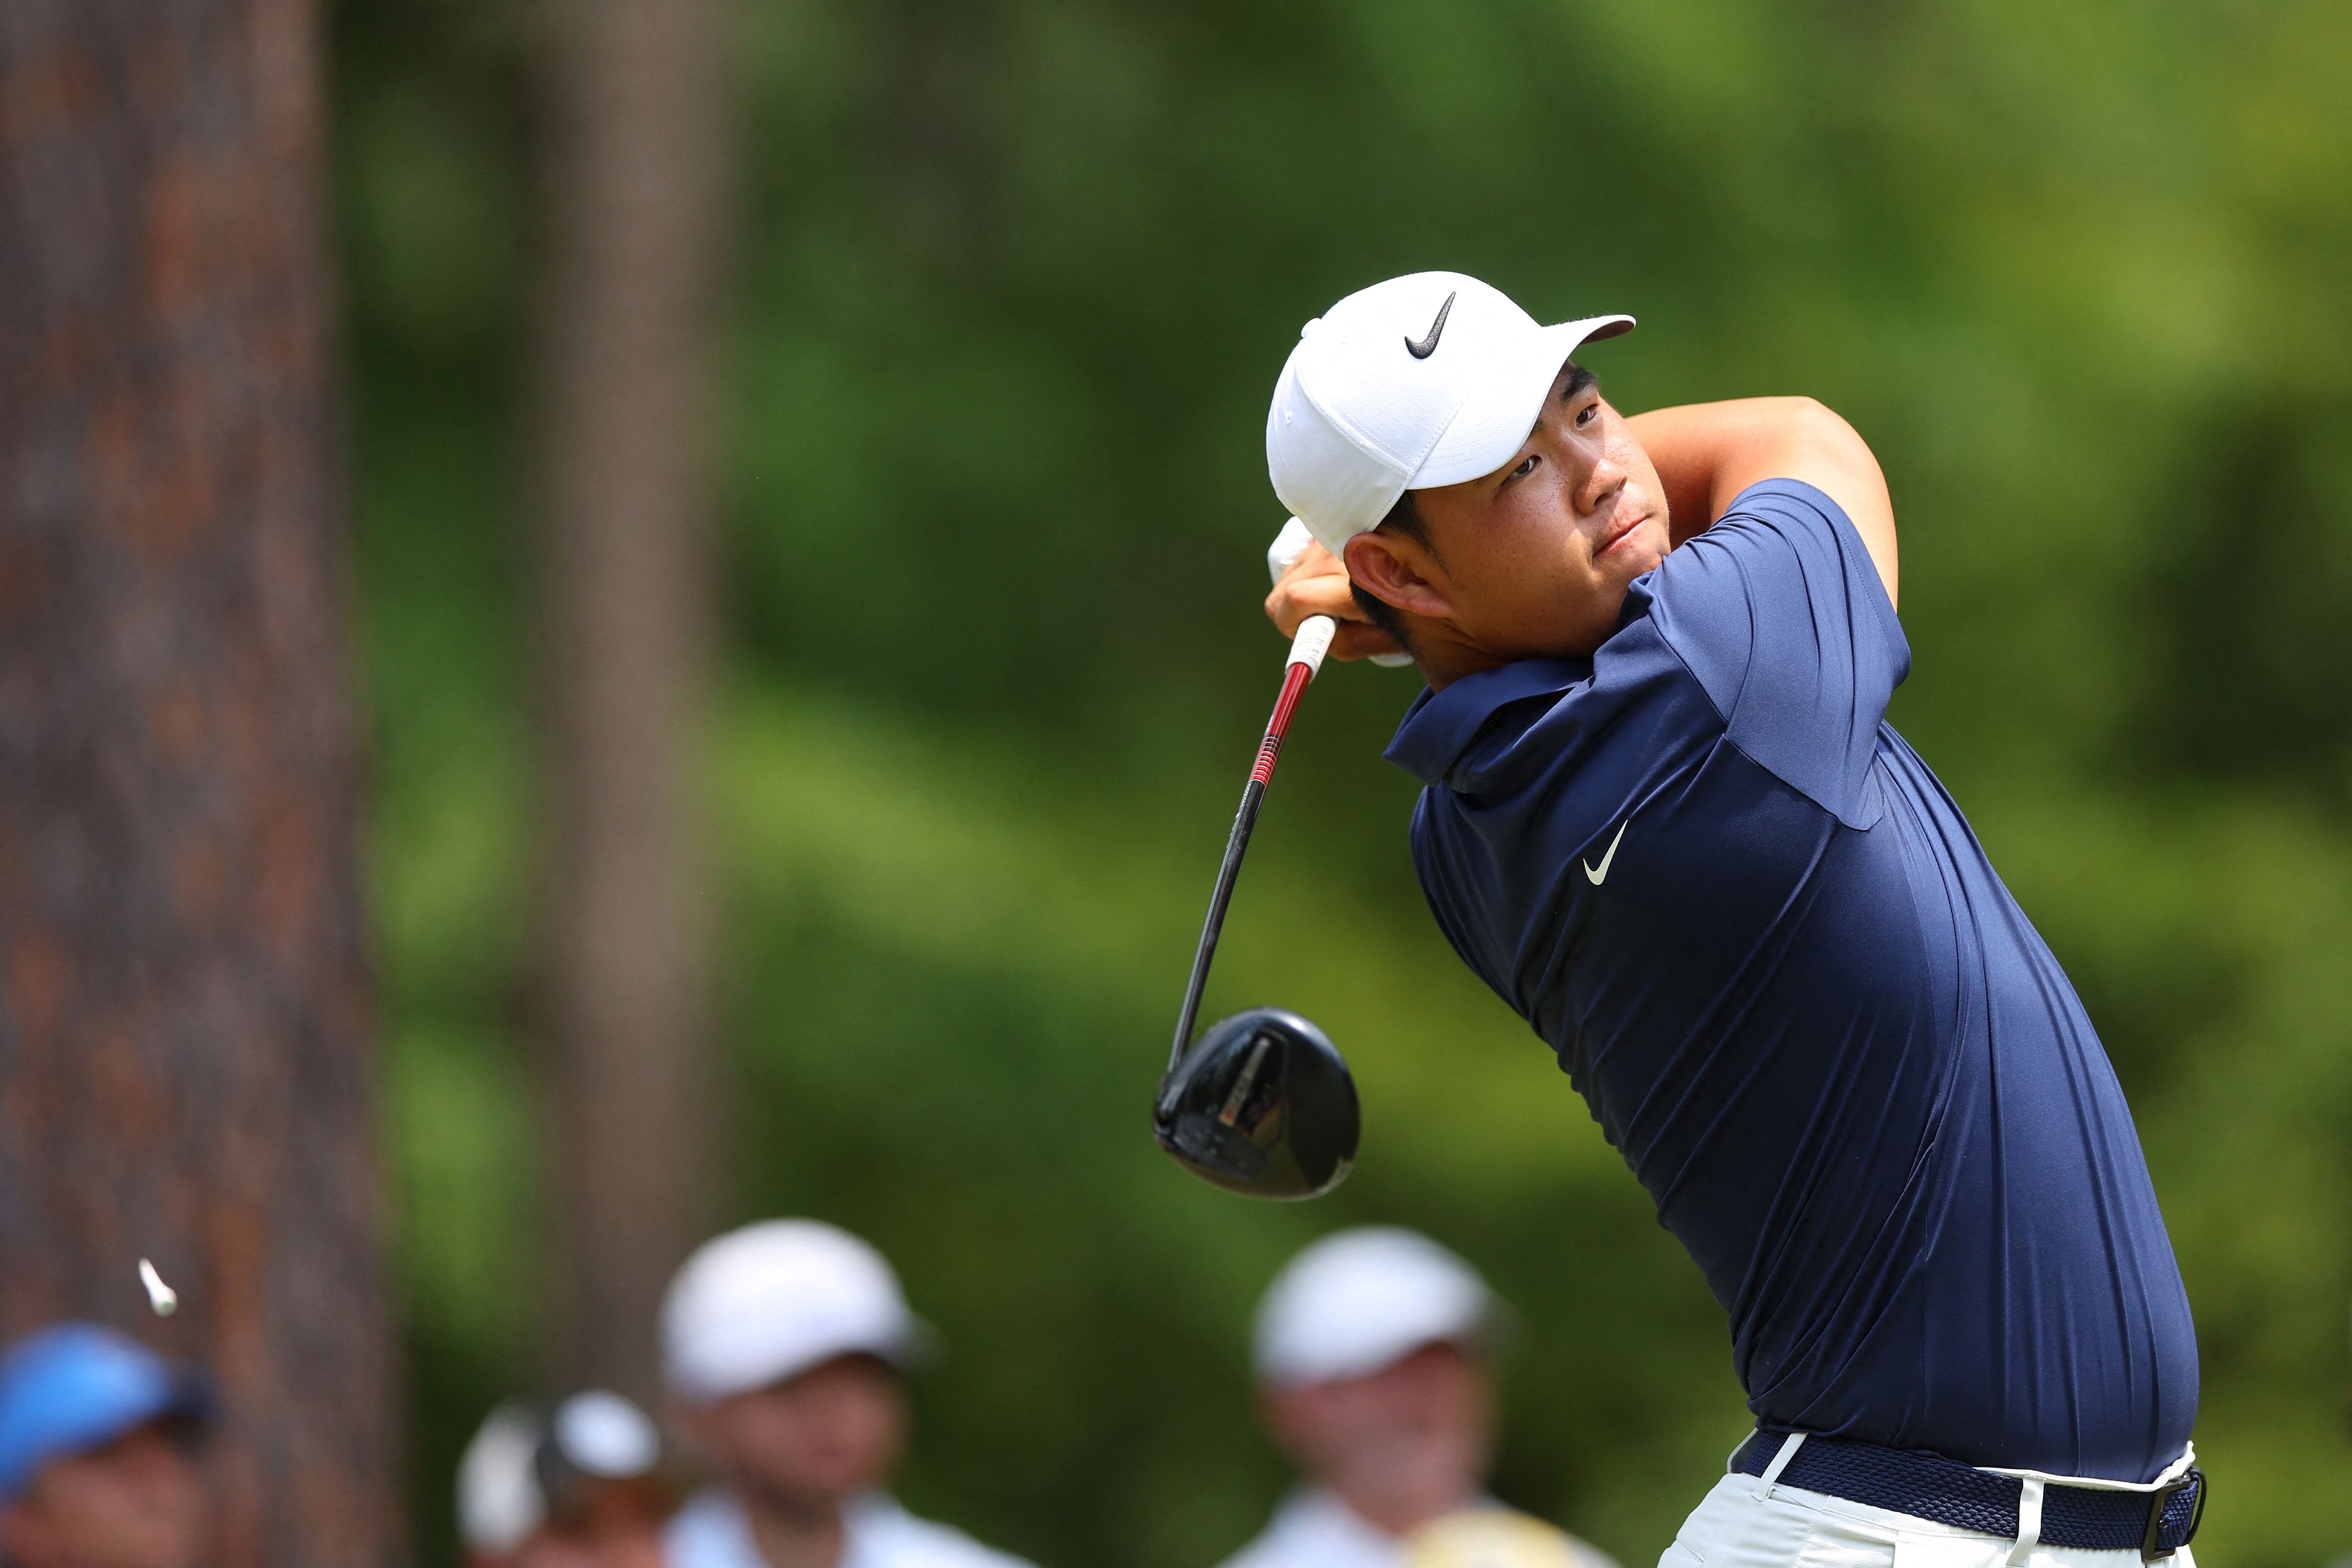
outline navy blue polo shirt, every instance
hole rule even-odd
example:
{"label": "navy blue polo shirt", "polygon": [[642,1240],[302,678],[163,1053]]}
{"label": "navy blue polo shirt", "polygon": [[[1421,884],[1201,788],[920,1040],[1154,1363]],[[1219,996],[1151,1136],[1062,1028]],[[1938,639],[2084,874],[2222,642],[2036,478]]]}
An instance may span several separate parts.
{"label": "navy blue polo shirt", "polygon": [[1910,661],[1906,640],[1864,543],[1838,505],[1810,485],[1776,479],[1744,491],[1723,518],[1632,585],[1616,631],[1591,659],[1531,660],[1468,677],[1413,703],[1386,755],[1425,782],[1411,827],[1415,865],[1436,919],[1460,955],[1549,1044],[1728,1313],[1736,1369],[1760,1425],[1934,1451],[1975,1465],[2147,1481],[2181,1453],[2197,1409],[2198,1367],[2192,1318],[2127,1105],[2077,995],[1936,777],[1882,716]]}

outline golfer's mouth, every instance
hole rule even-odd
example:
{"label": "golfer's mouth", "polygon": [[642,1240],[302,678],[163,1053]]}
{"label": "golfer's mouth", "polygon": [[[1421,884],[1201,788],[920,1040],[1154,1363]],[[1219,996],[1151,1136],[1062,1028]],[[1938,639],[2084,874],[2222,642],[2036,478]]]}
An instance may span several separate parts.
{"label": "golfer's mouth", "polygon": [[1627,540],[1639,528],[1645,519],[1645,515],[1637,508],[1626,507],[1620,510],[1599,537],[1592,559],[1597,560]]}

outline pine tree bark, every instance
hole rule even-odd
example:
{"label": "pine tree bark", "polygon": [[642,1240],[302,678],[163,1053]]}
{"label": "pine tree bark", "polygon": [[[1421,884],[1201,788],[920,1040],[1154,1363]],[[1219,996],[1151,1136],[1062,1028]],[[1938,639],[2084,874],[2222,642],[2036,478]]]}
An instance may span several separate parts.
{"label": "pine tree bark", "polygon": [[656,1392],[655,1318],[662,1288],[707,1221],[712,1135],[706,1046],[707,912],[696,828],[709,622],[706,397],[710,314],[720,227],[721,13],[716,0],[571,0],[550,12],[549,267],[543,354],[541,569],[552,830],[543,920],[542,1013],[553,1106],[566,1374],[646,1397]]}
{"label": "pine tree bark", "polygon": [[[357,791],[330,355],[319,41],[311,0],[11,0],[0,9],[0,1327],[12,1334],[63,1316],[105,1319],[211,1371],[224,1417],[210,1456],[220,1564],[381,1565],[396,1554],[394,1374],[381,1228],[356,830]],[[134,1270],[145,1255],[181,1292],[178,1316],[151,1317]]]}

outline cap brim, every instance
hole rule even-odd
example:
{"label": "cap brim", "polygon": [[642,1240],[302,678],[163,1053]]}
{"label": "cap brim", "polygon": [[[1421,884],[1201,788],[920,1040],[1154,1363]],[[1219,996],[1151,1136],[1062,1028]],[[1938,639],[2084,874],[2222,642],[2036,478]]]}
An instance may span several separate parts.
{"label": "cap brim", "polygon": [[192,1440],[208,1432],[214,1418],[214,1406],[209,1385],[197,1372],[176,1365],[170,1368],[168,1383],[150,1398],[114,1410],[103,1431],[92,1433],[85,1441],[85,1447],[109,1442],[139,1427],[160,1422],[166,1425],[181,1438]]}
{"label": "cap brim", "polygon": [[1477,1322],[1400,1333],[1269,1365],[1261,1364],[1255,1371],[1261,1382],[1278,1387],[1354,1378],[1382,1371],[1431,1346],[1450,1345],[1475,1356],[1492,1357],[1507,1344],[1507,1324],[1491,1310]]}
{"label": "cap brim", "polygon": [[1406,487],[1419,489],[1458,484],[1495,472],[1516,454],[1536,424],[1562,365],[1586,343],[1621,335],[1635,325],[1631,316],[1610,315],[1545,327],[1518,342],[1476,376],[1475,386]]}
{"label": "cap brim", "polygon": [[851,1356],[872,1356],[908,1375],[921,1373],[942,1356],[945,1343],[936,1329],[926,1321],[909,1312],[895,1333],[858,1333],[824,1335],[792,1347],[788,1352],[745,1360],[715,1375],[708,1371],[689,1381],[671,1373],[671,1393],[690,1404],[709,1404],[786,1382],[831,1361]]}
{"label": "cap brim", "polygon": [[945,1338],[934,1324],[919,1315],[910,1313],[907,1329],[895,1349],[886,1357],[903,1372],[912,1374],[929,1370],[946,1356]]}
{"label": "cap brim", "polygon": [[213,1410],[208,1386],[194,1372],[169,1365],[150,1386],[100,1390],[64,1417],[48,1420],[12,1458],[16,1462],[0,1475],[0,1505],[11,1501],[46,1464],[68,1455],[89,1452],[152,1423],[167,1423],[184,1440],[192,1440],[209,1428]]}

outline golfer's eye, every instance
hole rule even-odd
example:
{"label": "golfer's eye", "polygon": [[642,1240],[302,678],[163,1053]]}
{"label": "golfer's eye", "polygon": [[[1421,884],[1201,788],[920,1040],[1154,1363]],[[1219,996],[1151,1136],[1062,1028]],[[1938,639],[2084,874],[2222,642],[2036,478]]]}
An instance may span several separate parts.
{"label": "golfer's eye", "polygon": [[1597,417],[1598,403],[1591,403],[1577,412],[1575,423],[1580,428],[1587,425]]}
{"label": "golfer's eye", "polygon": [[1508,477],[1514,479],[1523,477],[1532,473],[1541,461],[1538,455],[1530,455],[1512,470]]}

